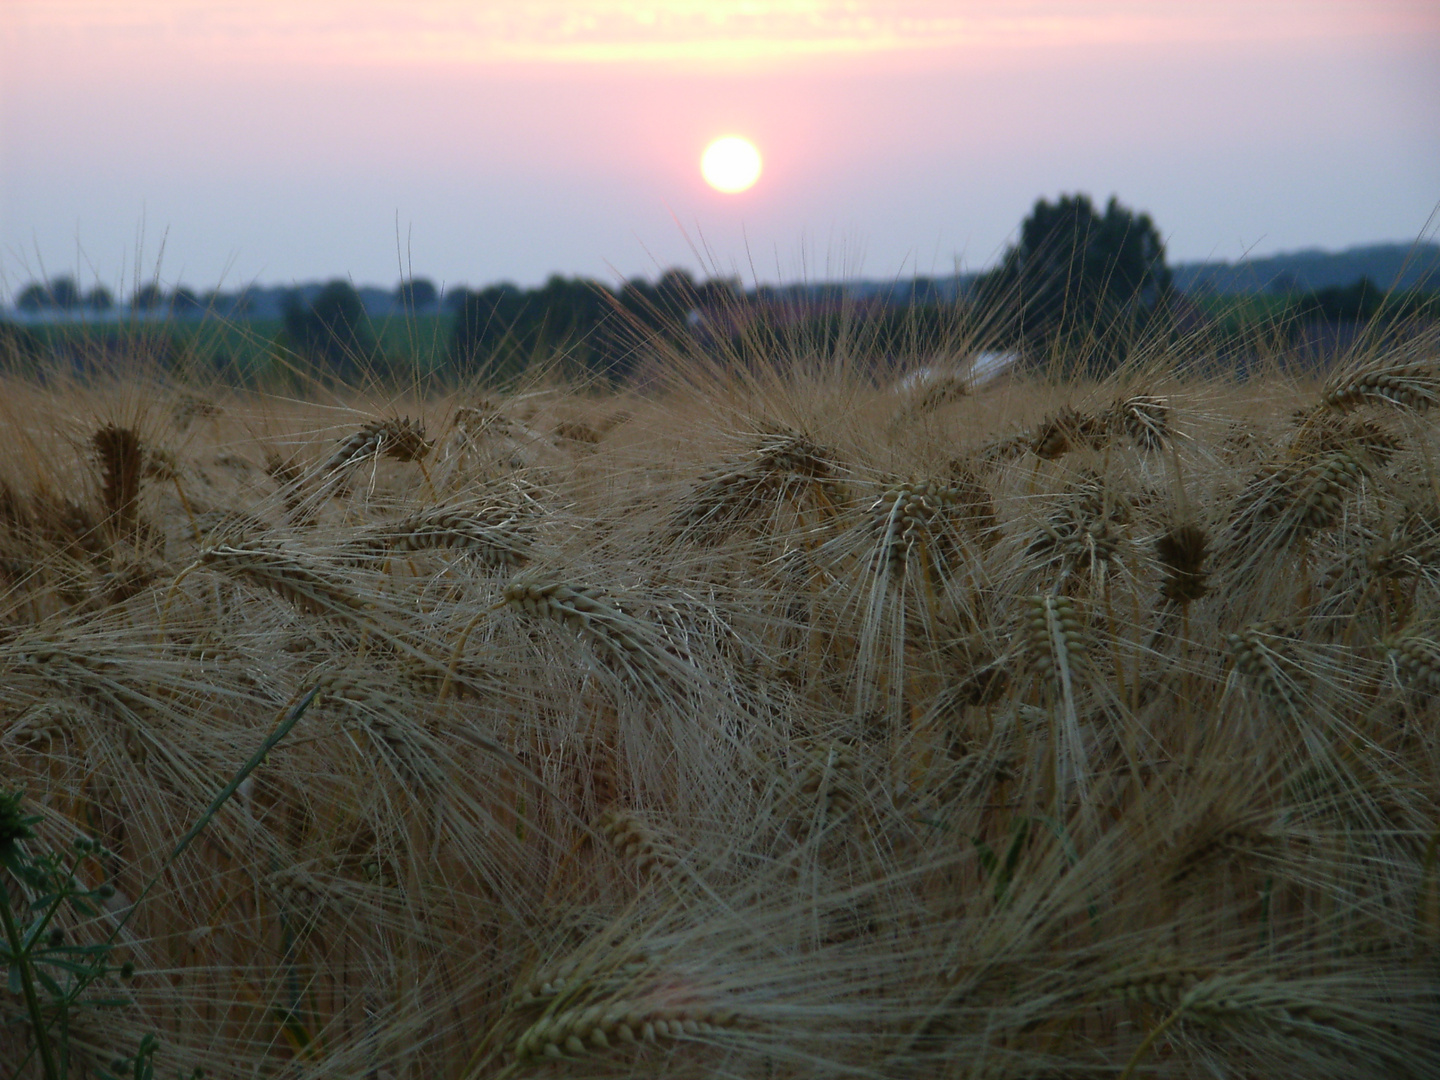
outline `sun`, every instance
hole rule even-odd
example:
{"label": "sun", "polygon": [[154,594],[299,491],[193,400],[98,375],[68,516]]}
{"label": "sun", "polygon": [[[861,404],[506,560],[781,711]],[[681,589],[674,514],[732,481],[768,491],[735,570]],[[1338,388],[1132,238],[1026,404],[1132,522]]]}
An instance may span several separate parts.
{"label": "sun", "polygon": [[701,157],[701,172],[707,183],[718,191],[729,194],[739,193],[751,187],[759,177],[762,165],[760,155],[753,143],[742,137],[732,135],[719,138],[710,143]]}

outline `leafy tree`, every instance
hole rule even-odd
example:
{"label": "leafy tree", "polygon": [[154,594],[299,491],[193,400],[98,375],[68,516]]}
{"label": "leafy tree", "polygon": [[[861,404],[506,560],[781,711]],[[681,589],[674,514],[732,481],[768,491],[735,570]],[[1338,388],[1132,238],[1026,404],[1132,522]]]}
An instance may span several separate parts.
{"label": "leafy tree", "polygon": [[147,312],[154,311],[160,308],[164,302],[164,293],[157,282],[150,282],[138,288],[134,293],[130,302],[131,310],[138,312]]}
{"label": "leafy tree", "polygon": [[1162,238],[1148,214],[1137,214],[1111,197],[1102,216],[1087,195],[1062,196],[1053,204],[1041,198],[1022,224],[1019,241],[1008,249],[999,268],[981,279],[982,303],[1012,342],[1039,352],[1082,350],[1092,364],[1109,365],[1121,358],[1135,335],[1168,300],[1172,286]]}
{"label": "leafy tree", "polygon": [[1295,304],[1296,312],[1301,319],[1315,319],[1330,323],[1368,321],[1379,313],[1386,300],[1386,294],[1366,276],[1351,285],[1321,288],[1299,298]]}
{"label": "leafy tree", "polygon": [[396,292],[397,301],[408,311],[426,310],[435,306],[439,299],[438,291],[432,282],[423,278],[413,278],[401,283]]}
{"label": "leafy tree", "polygon": [[453,361],[465,367],[481,367],[489,378],[500,382],[517,374],[535,360],[548,360],[560,353],[582,366],[594,370],[604,369],[606,356],[601,328],[611,320],[614,302],[602,285],[582,279],[568,279],[555,275],[541,289],[523,290],[509,282],[464,294],[452,332],[450,354]]}
{"label": "leafy tree", "polygon": [[97,285],[84,296],[84,305],[91,310],[98,312],[110,311],[114,306],[114,298],[112,293],[102,285]]}
{"label": "leafy tree", "polygon": [[624,379],[632,373],[641,345],[658,339],[695,346],[705,336],[701,322],[690,318],[695,311],[724,310],[737,304],[741,294],[738,282],[722,279],[698,283],[684,270],[667,270],[653,286],[641,278],[625,283],[617,295],[596,281],[552,276],[542,287],[526,291],[507,283],[476,291],[460,291],[450,350],[452,361],[465,367],[481,366],[492,380],[511,378],[533,361],[562,358],[573,368],[612,379]]}
{"label": "leafy tree", "polygon": [[16,305],[19,310],[29,313],[37,313],[52,306],[52,300],[48,289],[44,283],[33,282],[24,287],[17,297]]}
{"label": "leafy tree", "polygon": [[240,318],[251,314],[254,307],[253,295],[247,290],[232,294],[216,290],[206,294],[204,298],[207,309],[211,310],[229,317]]}
{"label": "leafy tree", "polygon": [[330,282],[306,305],[295,291],[287,295],[283,307],[284,337],[294,350],[314,364],[343,375],[353,373],[374,359],[375,343],[366,323],[366,314],[358,293],[348,281],[338,279]]}
{"label": "leafy tree", "polygon": [[73,278],[65,275],[43,283],[31,283],[24,288],[17,297],[16,305],[20,310],[32,313],[52,309],[69,310],[79,306],[82,302],[81,294]]}
{"label": "leafy tree", "polygon": [[66,276],[53,279],[49,284],[48,288],[53,306],[62,310],[71,310],[81,305],[81,294],[73,278]]}
{"label": "leafy tree", "polygon": [[187,287],[179,286],[173,292],[170,300],[172,312],[177,315],[186,316],[194,316],[202,311],[202,303],[200,297],[192,290]]}

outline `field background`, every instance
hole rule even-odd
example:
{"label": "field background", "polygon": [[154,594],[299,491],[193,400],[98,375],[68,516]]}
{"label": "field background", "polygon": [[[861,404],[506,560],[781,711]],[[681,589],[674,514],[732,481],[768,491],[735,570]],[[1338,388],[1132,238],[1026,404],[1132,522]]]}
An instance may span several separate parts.
{"label": "field background", "polygon": [[[1438,1059],[1440,531],[1435,340],[1365,343],[1327,372],[1272,363],[1237,383],[1199,349],[1155,347],[1106,380],[931,375],[902,391],[868,364],[798,347],[783,363],[749,366],[674,353],[643,391],[564,384],[552,368],[498,389],[384,382],[263,392],[143,364],[10,375],[0,398],[0,767],[36,821],[26,858],[100,840],[74,871],[94,906],[63,908],[24,964],[44,993],[0,997],[0,1059],[16,1076],[44,1075],[43,1042],[78,1076],[129,1075],[148,1035],[155,1075],[426,1078],[444,1076],[1429,1077]],[[319,692],[183,855],[166,856],[286,715]],[[66,944],[105,945],[109,966],[78,1001],[67,1000]],[[15,910],[42,894],[9,881]]]}

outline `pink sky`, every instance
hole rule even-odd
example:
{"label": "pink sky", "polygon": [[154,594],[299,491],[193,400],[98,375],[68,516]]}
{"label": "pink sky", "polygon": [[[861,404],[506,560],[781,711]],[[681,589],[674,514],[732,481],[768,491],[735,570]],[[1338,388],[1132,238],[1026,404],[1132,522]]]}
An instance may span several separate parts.
{"label": "pink sky", "polygon": [[[128,292],[138,274],[201,287],[350,276],[358,283],[394,283],[404,264],[440,282],[540,281],[553,271],[612,279],[681,264],[764,280],[943,273],[990,263],[1038,197],[1080,190],[1149,211],[1169,240],[1172,261],[1416,238],[1440,199],[1440,4],[1413,2],[965,2],[961,0],[381,0],[248,1],[0,0],[0,294],[46,271]],[[700,181],[697,159],[710,138],[735,132],[755,140],[766,160],[761,183],[743,195],[718,195]]]}

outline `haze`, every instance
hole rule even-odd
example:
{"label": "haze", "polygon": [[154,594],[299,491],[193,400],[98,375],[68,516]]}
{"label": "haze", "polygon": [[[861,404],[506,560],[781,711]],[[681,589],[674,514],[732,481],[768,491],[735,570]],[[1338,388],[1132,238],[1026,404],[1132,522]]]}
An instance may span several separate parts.
{"label": "haze", "polygon": [[[554,272],[617,280],[674,265],[761,281],[944,273],[990,264],[1038,197],[1081,190],[1149,212],[1168,237],[1171,262],[1419,237],[1440,198],[1440,14],[1430,2],[972,3],[943,0],[670,0],[273,2],[6,0],[0,8],[0,297],[31,279],[63,273],[125,293],[139,277],[206,287],[343,277],[386,284],[412,272],[445,283],[539,282]],[[739,197],[711,191],[699,175],[699,154],[713,137],[734,132],[752,139],[765,157],[761,182]]]}

